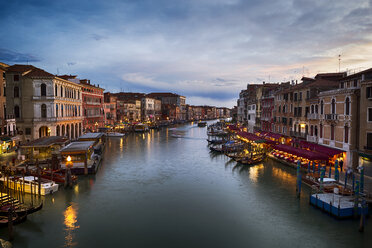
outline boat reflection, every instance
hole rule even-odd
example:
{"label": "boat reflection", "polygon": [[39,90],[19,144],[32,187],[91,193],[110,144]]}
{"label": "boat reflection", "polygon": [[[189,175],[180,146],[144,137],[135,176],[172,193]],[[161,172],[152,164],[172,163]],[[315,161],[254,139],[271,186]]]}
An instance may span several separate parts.
{"label": "boat reflection", "polygon": [[74,231],[79,228],[77,221],[78,208],[77,204],[73,203],[69,206],[68,206],[64,212],[64,222],[66,234],[65,239],[65,247],[73,247],[77,246],[77,242],[74,242]]}

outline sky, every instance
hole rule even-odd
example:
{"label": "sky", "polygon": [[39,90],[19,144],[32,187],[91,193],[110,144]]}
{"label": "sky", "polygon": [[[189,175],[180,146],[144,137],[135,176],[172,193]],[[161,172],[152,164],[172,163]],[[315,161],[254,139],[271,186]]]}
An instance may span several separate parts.
{"label": "sky", "polygon": [[314,77],[319,72],[339,72],[339,55],[341,55],[340,70],[358,71],[372,67],[372,0],[195,0],[56,0],[0,1],[0,61],[9,64],[31,64],[54,74],[69,74],[88,79],[111,92],[173,92],[186,96],[188,104],[201,104],[231,107],[235,105],[240,91],[246,87],[248,83],[279,82],[291,80],[300,80],[302,76]]}

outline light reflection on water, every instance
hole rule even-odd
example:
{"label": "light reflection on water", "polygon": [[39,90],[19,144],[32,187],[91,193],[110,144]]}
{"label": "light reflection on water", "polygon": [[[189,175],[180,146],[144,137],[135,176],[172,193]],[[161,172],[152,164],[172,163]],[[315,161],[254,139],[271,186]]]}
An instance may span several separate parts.
{"label": "light reflection on water", "polygon": [[251,182],[257,183],[258,179],[258,178],[260,174],[264,168],[264,165],[262,164],[257,165],[252,167],[250,167],[249,172],[249,178],[253,181]]}
{"label": "light reflection on water", "polygon": [[77,246],[77,242],[73,240],[75,235],[74,231],[80,227],[78,224],[77,218],[78,212],[78,205],[75,203],[71,203],[71,205],[67,207],[65,211],[64,212],[64,216],[65,234],[66,232],[65,241],[65,247],[73,247]]}

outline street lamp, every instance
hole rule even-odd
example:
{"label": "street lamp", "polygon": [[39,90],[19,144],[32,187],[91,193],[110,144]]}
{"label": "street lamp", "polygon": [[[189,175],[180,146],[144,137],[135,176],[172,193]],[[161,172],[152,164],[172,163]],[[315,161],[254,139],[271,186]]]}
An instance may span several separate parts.
{"label": "street lamp", "polygon": [[66,168],[65,183],[65,187],[69,186],[70,188],[72,185],[71,168],[73,167],[73,163],[70,154],[66,159]]}

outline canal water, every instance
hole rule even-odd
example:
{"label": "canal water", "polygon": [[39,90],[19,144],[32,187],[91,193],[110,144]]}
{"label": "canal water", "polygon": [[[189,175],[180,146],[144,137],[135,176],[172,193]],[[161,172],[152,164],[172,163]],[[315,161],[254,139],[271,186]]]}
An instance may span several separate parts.
{"label": "canal water", "polygon": [[[206,140],[206,129],[190,124],[175,127],[143,134],[131,134],[124,138],[110,138],[107,142],[102,166],[95,176],[79,177],[79,182],[73,189],[60,191],[45,197],[43,210],[31,215],[25,223],[15,226],[14,247],[189,247],[349,247],[369,247],[372,243],[372,227],[368,220],[365,234],[358,233],[359,222],[351,220],[339,221],[310,206],[308,202],[308,189],[304,185],[301,200],[295,197],[295,170],[271,161],[251,167],[239,166],[224,156],[209,153]],[[7,239],[7,229],[0,229],[0,237]],[[181,136],[177,138],[173,134]]]}

